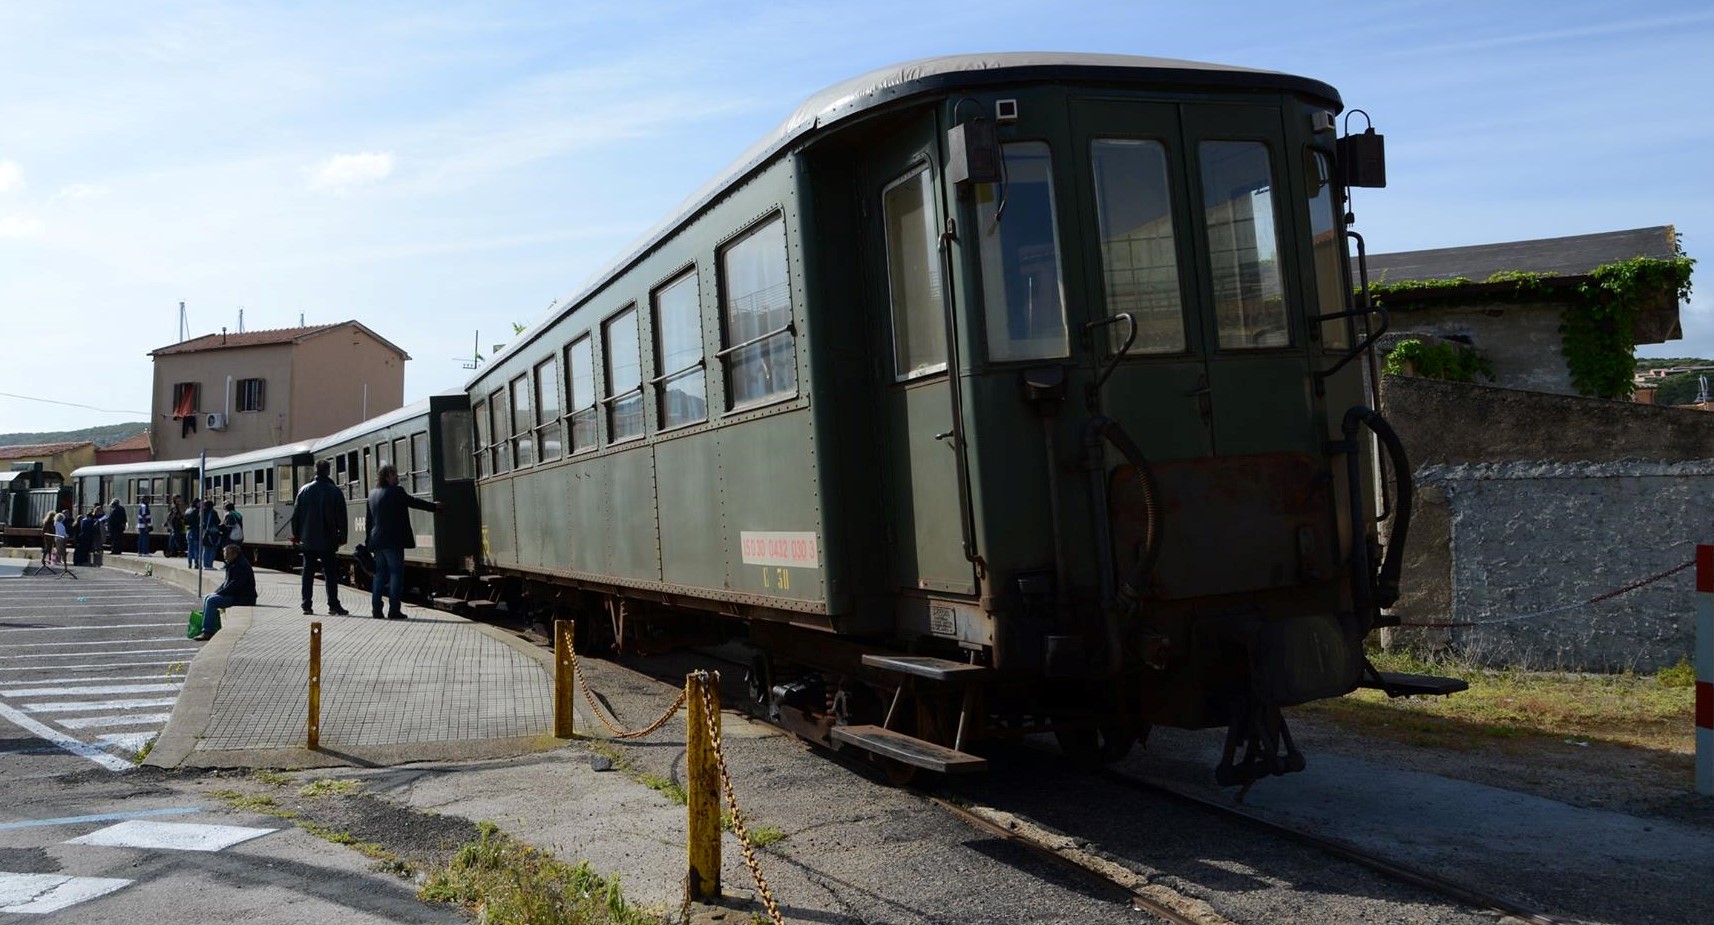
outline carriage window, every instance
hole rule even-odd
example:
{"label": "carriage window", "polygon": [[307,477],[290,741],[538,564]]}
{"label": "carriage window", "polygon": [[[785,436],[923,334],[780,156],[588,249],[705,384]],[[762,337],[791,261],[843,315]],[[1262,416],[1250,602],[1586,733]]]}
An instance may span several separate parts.
{"label": "carriage window", "polygon": [[402,487],[409,485],[408,474],[411,469],[411,463],[409,446],[407,438],[400,437],[392,440],[389,457],[386,461],[394,465]]}
{"label": "carriage window", "polygon": [[609,441],[616,442],[641,437],[644,429],[638,321],[636,309],[632,307],[605,323],[602,330],[608,391],[604,401],[608,406]]}
{"label": "carriage window", "polygon": [[654,293],[657,345],[657,369],[662,374],[654,382],[659,388],[660,429],[666,430],[706,419],[706,393],[698,279],[694,269]]}
{"label": "carriage window", "polygon": [[1207,141],[1200,144],[1201,170],[1218,344],[1221,349],[1250,349],[1289,346],[1290,332],[1279,263],[1271,162],[1266,144],[1249,141]]}
{"label": "carriage window", "polygon": [[515,465],[518,469],[535,463],[533,429],[534,425],[533,406],[529,376],[525,373],[510,382],[512,405],[512,436]]}
{"label": "carriage window", "polygon": [[475,431],[472,450],[475,458],[476,478],[486,477],[489,473],[487,461],[487,446],[486,441],[489,430],[487,418],[488,408],[485,402],[478,402],[473,405],[472,420]]}
{"label": "carriage window", "polygon": [[584,336],[569,346],[566,351],[566,359],[569,395],[572,453],[593,449],[598,444],[595,379],[591,338]]}
{"label": "carriage window", "polygon": [[423,494],[433,489],[430,477],[430,458],[428,432],[419,432],[411,436],[411,459],[410,482],[412,493]]}
{"label": "carriage window", "polygon": [[886,189],[882,194],[891,303],[895,378],[902,380],[946,369],[945,326],[933,191],[926,165]]}
{"label": "carriage window", "polygon": [[534,384],[536,391],[536,415],[537,443],[542,461],[558,460],[563,454],[563,425],[560,419],[560,395],[557,368],[552,357],[535,366]]}
{"label": "carriage window", "polygon": [[[1137,335],[1131,351],[1135,353],[1181,353],[1186,347],[1172,201],[1165,147],[1156,140],[1100,139],[1091,146],[1107,318],[1127,312],[1137,321]],[[1107,326],[1112,350],[1121,349],[1129,332],[1122,323]]]}
{"label": "carriage window", "polygon": [[731,244],[721,254],[721,302],[725,347],[716,355],[724,360],[729,409],[796,394],[797,386],[795,335],[792,320],[784,220],[777,216]]}
{"label": "carriage window", "polygon": [[1068,345],[1057,239],[1051,156],[1044,142],[1022,142],[1003,145],[1003,183],[978,185],[977,196],[989,360],[996,362],[1066,356]]}
{"label": "carriage window", "polygon": [[[472,459],[476,451],[472,443],[472,423],[479,420],[479,413],[468,416],[457,413],[448,413],[440,417],[441,434],[440,457],[435,463],[444,481],[472,479]],[[421,445],[425,451],[423,458],[427,459],[426,452],[427,442],[426,437]],[[486,410],[479,406],[476,411]],[[419,467],[425,463],[418,461]]]}
{"label": "carriage window", "polygon": [[494,475],[503,474],[511,470],[511,459],[509,447],[510,433],[510,416],[505,389],[495,389],[489,396],[489,425],[492,438],[489,446],[490,460]]}
{"label": "carriage window", "polygon": [[[1347,309],[1346,295],[1350,284],[1343,269],[1344,239],[1335,220],[1331,163],[1324,153],[1310,150],[1306,164],[1311,192],[1309,210],[1318,315],[1336,314]],[[1349,347],[1354,318],[1341,318],[1322,322],[1321,328],[1324,349],[1343,351]]]}

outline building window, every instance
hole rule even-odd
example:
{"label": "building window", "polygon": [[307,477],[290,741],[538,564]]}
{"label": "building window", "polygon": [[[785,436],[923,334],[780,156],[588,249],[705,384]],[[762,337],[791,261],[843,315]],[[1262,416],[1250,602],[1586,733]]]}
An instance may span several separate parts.
{"label": "building window", "polygon": [[515,465],[520,468],[534,464],[533,409],[530,378],[527,374],[516,377],[509,385],[511,391],[513,423],[512,429]]}
{"label": "building window", "polygon": [[932,189],[927,168],[921,167],[892,185],[882,193],[892,318],[895,379],[901,380],[942,371],[946,368],[945,312],[942,294],[937,227]]}
{"label": "building window", "polygon": [[560,395],[557,370],[554,359],[550,358],[535,366],[536,412],[537,441],[541,459],[545,462],[559,459],[563,454],[562,435],[563,425],[560,419]]}
{"label": "building window", "polygon": [[738,408],[797,393],[795,333],[792,323],[784,220],[777,216],[730,244],[721,254],[721,304],[725,345],[718,355],[724,360],[729,408]]}
{"label": "building window", "polygon": [[637,313],[634,306],[604,323],[602,331],[608,391],[604,401],[608,406],[609,441],[614,443],[643,436],[644,428],[643,402],[641,382],[640,345]]}
{"label": "building window", "polygon": [[657,345],[657,369],[661,374],[653,383],[659,387],[660,429],[664,430],[704,420],[706,416],[706,395],[700,301],[697,277],[693,269],[656,292],[653,296]]}
{"label": "building window", "polygon": [[566,360],[571,431],[572,453],[593,449],[598,444],[595,379],[591,338],[584,336],[566,348]]}
{"label": "building window", "polygon": [[173,387],[173,408],[172,417],[177,418],[194,417],[200,411],[200,384],[192,382],[176,383]]}
{"label": "building window", "polygon": [[264,404],[264,379],[244,379],[237,382],[237,412],[258,412],[263,410]]}

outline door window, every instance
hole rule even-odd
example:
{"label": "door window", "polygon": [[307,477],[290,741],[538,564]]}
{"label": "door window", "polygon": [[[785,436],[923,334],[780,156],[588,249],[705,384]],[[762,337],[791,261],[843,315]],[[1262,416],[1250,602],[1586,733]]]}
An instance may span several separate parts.
{"label": "door window", "polygon": [[[1156,140],[1097,139],[1091,149],[1107,317],[1129,312],[1138,327],[1133,353],[1183,353],[1186,349],[1173,207],[1165,146]],[[1108,326],[1113,350],[1120,350],[1128,333],[1122,324]]]}
{"label": "door window", "polygon": [[1003,145],[1003,183],[978,185],[977,200],[989,361],[998,362],[1067,356],[1068,348],[1050,152],[1046,143],[1031,141]]}
{"label": "door window", "polygon": [[1291,338],[1280,267],[1270,154],[1265,143],[1250,141],[1204,141],[1199,148],[1218,347],[1229,350],[1253,349],[1289,346]]}
{"label": "door window", "polygon": [[[1344,240],[1336,222],[1332,194],[1331,163],[1324,153],[1310,150],[1306,163],[1310,193],[1309,210],[1316,289],[1317,314],[1324,315],[1345,311],[1349,282],[1343,268]],[[1342,351],[1349,347],[1353,318],[1342,318],[1321,322],[1323,348]]]}
{"label": "door window", "polygon": [[885,189],[882,194],[892,320],[895,379],[904,380],[946,369],[945,325],[932,184],[927,166],[923,166]]}

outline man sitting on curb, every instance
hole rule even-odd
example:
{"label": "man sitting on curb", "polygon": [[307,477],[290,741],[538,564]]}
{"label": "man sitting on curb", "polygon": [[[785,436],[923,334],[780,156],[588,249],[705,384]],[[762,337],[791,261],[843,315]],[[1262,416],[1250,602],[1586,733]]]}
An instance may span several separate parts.
{"label": "man sitting on curb", "polygon": [[194,639],[207,642],[220,628],[220,613],[225,608],[233,606],[253,606],[257,599],[257,590],[253,570],[249,562],[242,557],[240,546],[228,543],[221,552],[226,563],[225,582],[204,600],[203,615],[203,632]]}

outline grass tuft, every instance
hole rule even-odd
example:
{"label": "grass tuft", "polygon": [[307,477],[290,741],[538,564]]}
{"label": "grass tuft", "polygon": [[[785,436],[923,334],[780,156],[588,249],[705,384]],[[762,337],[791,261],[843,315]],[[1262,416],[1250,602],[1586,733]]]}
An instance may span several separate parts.
{"label": "grass tuft", "polygon": [[664,795],[672,802],[677,805],[686,805],[688,800],[687,794],[680,784],[667,778],[652,774],[645,773],[640,776],[639,781],[647,787]]}
{"label": "grass tuft", "polygon": [[476,912],[479,920],[494,925],[513,923],[533,925],[662,925],[664,918],[632,906],[624,899],[619,879],[599,876],[585,861],[574,865],[558,860],[549,853],[507,837],[491,823],[479,823],[479,838],[461,847],[446,868],[433,874],[417,895],[425,901],[457,904]]}
{"label": "grass tuft", "polygon": [[361,788],[361,782],[351,779],[343,779],[327,778],[314,781],[300,788],[299,792],[302,797],[316,798],[328,796],[350,796],[358,792]]}

